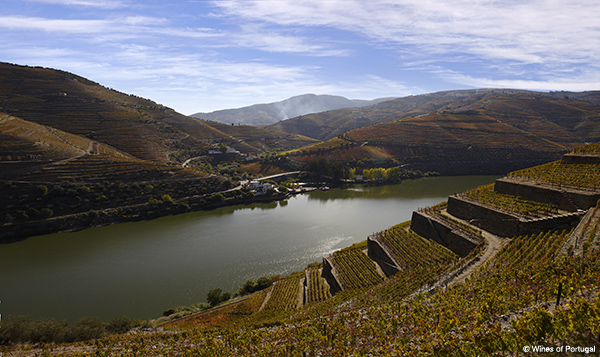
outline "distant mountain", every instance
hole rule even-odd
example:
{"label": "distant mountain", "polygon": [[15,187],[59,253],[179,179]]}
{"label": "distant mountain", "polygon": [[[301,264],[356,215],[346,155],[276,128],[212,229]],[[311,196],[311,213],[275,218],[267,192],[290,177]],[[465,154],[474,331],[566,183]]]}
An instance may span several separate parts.
{"label": "distant mountain", "polygon": [[[496,89],[492,90],[454,91],[397,99],[366,108],[355,110],[342,109],[325,113],[309,115],[284,121],[268,128],[285,129],[323,137],[341,132],[327,141],[286,153],[295,162],[306,162],[312,159],[326,158],[331,161],[356,162],[370,160],[391,165],[404,165],[414,170],[435,171],[444,175],[487,174],[497,174],[556,160],[565,152],[584,143],[600,141],[600,105],[595,103],[600,92],[569,93],[565,92],[551,93]],[[363,124],[352,130],[345,130],[350,122],[354,125]],[[361,118],[362,124],[355,118]]]}
{"label": "distant mountain", "polygon": [[[580,143],[597,140],[598,134],[595,129],[591,132],[584,128],[594,127],[595,119],[588,119],[596,116],[594,110],[600,102],[600,91],[580,92],[540,92],[511,89],[473,89],[448,91],[398,98],[362,108],[347,108],[306,115],[282,121],[266,127],[270,129],[299,134],[321,140],[328,140],[351,130],[373,124],[389,122],[436,112],[446,112],[466,110],[474,105],[483,110],[490,108],[486,113],[502,116],[518,127],[536,121],[532,129],[543,127],[550,132],[550,124],[559,124],[553,128],[560,131],[567,127],[569,132],[556,133],[557,137],[563,135],[566,141]],[[518,117],[531,119],[524,123],[518,123]],[[576,125],[581,122],[590,122],[589,125]],[[571,140],[574,133],[579,138]]]}
{"label": "distant mountain", "polygon": [[323,112],[336,109],[361,107],[373,105],[393,98],[382,98],[371,100],[351,100],[341,96],[325,95],[305,94],[292,97],[283,101],[265,104],[258,104],[241,108],[220,110],[209,113],[197,113],[192,115],[192,117],[228,124],[241,124],[258,126],[274,124],[282,120],[296,117],[307,114]]}

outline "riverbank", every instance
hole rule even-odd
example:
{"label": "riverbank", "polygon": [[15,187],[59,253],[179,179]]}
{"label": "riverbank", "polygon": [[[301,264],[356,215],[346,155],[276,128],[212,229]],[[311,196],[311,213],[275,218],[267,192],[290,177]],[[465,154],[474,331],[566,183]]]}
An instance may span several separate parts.
{"label": "riverbank", "polygon": [[72,232],[90,228],[106,226],[121,223],[156,219],[165,216],[174,215],[205,210],[212,210],[222,207],[238,205],[245,205],[255,203],[264,203],[283,200],[289,197],[288,193],[269,196],[259,196],[247,195],[242,197],[234,195],[230,196],[235,190],[230,190],[200,197],[189,197],[182,199],[164,202],[139,204],[99,210],[92,210],[80,213],[48,218],[48,219],[6,224],[0,227],[0,244],[13,243],[34,236],[57,233]]}
{"label": "riverbank", "polygon": [[155,219],[115,224],[72,232],[33,237],[11,244],[4,244],[0,250],[0,279],[8,288],[2,292],[1,315],[28,315],[34,318],[51,317],[73,323],[83,316],[97,316],[105,322],[122,315],[142,320],[158,317],[168,308],[191,305],[205,300],[208,292],[217,287],[229,292],[236,291],[246,280],[277,274],[286,275],[302,269],[334,251],[364,240],[368,235],[410,219],[413,210],[439,203],[451,194],[493,182],[497,177],[437,177],[405,181],[399,185],[367,187],[358,185],[343,189],[333,188],[328,192],[316,191],[265,204],[252,203],[166,216]]}

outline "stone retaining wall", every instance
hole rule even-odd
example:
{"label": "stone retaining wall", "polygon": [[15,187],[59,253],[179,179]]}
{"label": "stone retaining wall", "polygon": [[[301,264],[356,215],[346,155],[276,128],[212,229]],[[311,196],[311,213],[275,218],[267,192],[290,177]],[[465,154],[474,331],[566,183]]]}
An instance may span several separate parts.
{"label": "stone retaining wall", "polygon": [[330,287],[330,291],[332,295],[342,290],[341,285],[338,280],[333,270],[334,268],[332,263],[328,257],[323,257],[323,262],[322,277],[326,280]]}
{"label": "stone retaining wall", "polygon": [[526,200],[557,205],[561,209],[569,211],[576,211],[580,209],[586,210],[595,206],[600,198],[600,192],[595,192],[577,191],[564,188],[555,188],[544,185],[537,185],[531,182],[517,181],[505,178],[502,178],[495,181],[495,191],[499,193],[520,197]]}
{"label": "stone retaining wall", "polygon": [[562,156],[561,163],[564,164],[600,164],[600,155],[594,154],[571,153],[570,154],[566,154]]}
{"label": "stone retaining wall", "polygon": [[367,238],[368,257],[380,266],[386,276],[389,277],[397,273],[400,269],[391,257],[391,255],[378,239],[373,234]]}
{"label": "stone retaining wall", "polygon": [[464,233],[459,230],[449,227],[443,222],[435,218],[418,211],[413,211],[411,222],[411,229],[420,236],[436,241],[452,251],[462,257],[467,256],[478,244],[467,237]]}
{"label": "stone retaining wall", "polygon": [[501,211],[489,206],[485,205],[455,196],[450,196],[448,200],[447,212],[452,215],[458,218],[469,221],[473,225],[493,234],[504,237],[510,237],[538,233],[543,231],[569,229],[577,225],[581,218],[581,213],[574,213],[563,215],[546,217],[538,219],[525,219],[516,215]]}

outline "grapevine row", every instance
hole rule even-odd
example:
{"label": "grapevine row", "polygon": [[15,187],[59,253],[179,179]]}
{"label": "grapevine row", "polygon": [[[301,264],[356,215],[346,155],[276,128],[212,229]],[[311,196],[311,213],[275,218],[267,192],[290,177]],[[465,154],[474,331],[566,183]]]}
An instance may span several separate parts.
{"label": "grapevine row", "polygon": [[321,276],[319,267],[311,267],[307,269],[307,276],[308,284],[307,282],[306,301],[308,303],[322,301],[327,299],[331,297],[330,291],[324,280]]}
{"label": "grapevine row", "polygon": [[344,289],[357,289],[377,284],[383,280],[382,276],[377,271],[377,269],[373,261],[368,258],[360,249],[346,249],[336,252],[332,255],[334,264],[338,271],[341,280],[341,284]]}
{"label": "grapevine row", "polygon": [[414,232],[403,225],[398,225],[381,232],[377,235],[381,242],[389,248],[395,259],[402,268],[427,265],[440,263],[457,259],[457,256],[449,250],[441,246],[421,237]]}
{"label": "grapevine row", "polygon": [[294,277],[281,280],[273,284],[271,295],[265,307],[266,311],[285,310],[296,309],[298,305],[298,299],[300,284],[300,277]]}
{"label": "grapevine row", "polygon": [[600,172],[597,165],[593,164],[563,164],[559,161],[555,161],[550,163],[529,168],[510,173],[508,176],[514,178],[520,178],[534,181],[538,183],[545,183],[562,187],[566,187],[585,188],[593,190],[600,190]]}
{"label": "grapevine row", "polygon": [[501,210],[519,214],[533,218],[546,216],[558,213],[558,206],[551,204],[539,203],[537,202],[524,200],[518,197],[498,193],[494,191],[494,184],[490,184],[467,191],[458,196],[466,197],[491,206]]}

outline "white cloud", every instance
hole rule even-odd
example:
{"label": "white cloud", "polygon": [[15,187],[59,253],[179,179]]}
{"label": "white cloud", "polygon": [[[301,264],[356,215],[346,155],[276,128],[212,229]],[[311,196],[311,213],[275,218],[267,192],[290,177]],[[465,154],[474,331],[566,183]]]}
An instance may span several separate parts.
{"label": "white cloud", "polygon": [[446,73],[441,75],[448,80],[477,88],[514,88],[545,91],[552,90],[583,91],[598,90],[600,87],[600,76],[597,74],[591,74],[590,76],[562,77],[559,76],[548,79],[533,80],[531,79],[494,79],[482,77],[475,77],[468,75],[457,73]]}
{"label": "white cloud", "polygon": [[33,2],[59,5],[72,6],[86,6],[99,8],[110,9],[114,9],[124,7],[127,5],[121,1],[117,0],[28,0]]}
{"label": "white cloud", "polygon": [[17,30],[39,30],[51,32],[74,33],[96,33],[103,32],[110,27],[111,23],[105,20],[74,20],[50,19],[35,17],[9,16],[0,16],[0,28],[3,28]]}
{"label": "white cloud", "polygon": [[294,53],[303,55],[318,56],[344,56],[349,54],[349,51],[342,49],[335,49],[333,45],[327,45],[328,39],[319,39],[309,38],[297,35],[288,35],[259,26],[251,26],[242,26],[240,31],[236,33],[231,33],[229,37],[230,42],[227,46],[235,45],[241,47],[247,47],[269,52],[273,52]]}
{"label": "white cloud", "polygon": [[215,2],[228,15],[242,19],[280,25],[301,27],[322,26],[353,32],[387,46],[407,46],[416,51],[429,51],[448,54],[467,53],[489,59],[507,59],[527,63],[548,62],[582,57],[590,61],[600,55],[600,24],[597,20],[597,15],[600,11],[600,2],[576,3],[552,0],[533,0],[524,2],[477,0],[450,1],[442,0],[406,0],[400,1],[378,0],[365,1],[357,0],[271,0],[228,0]]}

